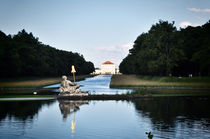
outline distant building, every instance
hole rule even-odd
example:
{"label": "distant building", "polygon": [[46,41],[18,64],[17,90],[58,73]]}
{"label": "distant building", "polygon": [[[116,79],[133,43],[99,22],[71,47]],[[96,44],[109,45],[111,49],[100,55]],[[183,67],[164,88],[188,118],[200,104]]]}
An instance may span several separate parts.
{"label": "distant building", "polygon": [[109,61],[107,61],[101,64],[101,68],[95,68],[95,71],[91,74],[119,74],[119,69],[115,68],[115,64]]}
{"label": "distant building", "polygon": [[115,64],[109,61],[104,62],[101,66],[101,74],[115,74]]}

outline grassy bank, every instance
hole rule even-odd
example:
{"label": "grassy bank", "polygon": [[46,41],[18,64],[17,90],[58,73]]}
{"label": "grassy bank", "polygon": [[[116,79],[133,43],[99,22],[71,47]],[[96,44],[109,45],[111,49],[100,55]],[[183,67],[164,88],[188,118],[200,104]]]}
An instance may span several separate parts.
{"label": "grassy bank", "polygon": [[[0,88],[6,89],[7,88],[37,88],[39,87],[48,85],[57,83],[61,82],[61,77],[46,78],[40,77],[41,78],[35,77],[30,77],[28,78],[9,78],[1,79],[0,82]],[[79,75],[81,76],[76,76],[76,80],[79,81],[77,80],[82,80],[88,77],[94,76],[92,75]],[[68,77],[68,79],[72,81],[73,79],[73,77]]]}
{"label": "grassy bank", "polygon": [[110,87],[174,87],[199,88],[210,88],[210,77],[191,77],[193,78],[184,77],[180,78],[176,77],[158,77],[146,76],[128,75],[113,75],[110,83]]}
{"label": "grassy bank", "polygon": [[39,98],[52,97],[56,97],[56,95],[2,95],[4,96],[0,96],[0,98]]}
{"label": "grassy bank", "polygon": [[206,89],[202,90],[196,89],[192,90],[174,89],[153,89],[149,88],[151,89],[138,89],[131,93],[127,93],[126,95],[139,96],[144,96],[159,97],[163,97],[174,96],[172,97],[181,96],[210,96],[210,90]]}
{"label": "grassy bank", "polygon": [[206,92],[207,93],[182,93],[184,92],[176,93],[157,93],[151,92],[148,90],[139,90],[137,91],[132,93],[122,94],[96,94],[85,96],[58,96],[58,99],[76,100],[127,100],[140,99],[144,99],[158,97],[210,97],[210,93]]}

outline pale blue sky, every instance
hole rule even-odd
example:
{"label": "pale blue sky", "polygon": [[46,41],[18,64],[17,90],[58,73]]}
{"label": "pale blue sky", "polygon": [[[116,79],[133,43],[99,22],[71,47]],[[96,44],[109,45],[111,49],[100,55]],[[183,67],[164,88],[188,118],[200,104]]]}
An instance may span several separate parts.
{"label": "pale blue sky", "polygon": [[138,35],[149,30],[152,24],[158,23],[159,19],[166,20],[170,22],[175,21],[175,25],[180,29],[180,25],[186,25],[190,24],[194,26],[203,24],[210,20],[210,0],[141,0],[0,0],[0,29],[7,34],[17,34],[17,32],[25,28],[27,32],[32,32],[34,36],[39,37],[39,40],[45,44],[48,44],[56,48],[69,51],[77,52],[83,55],[86,60],[92,61],[95,65],[95,67],[99,67],[101,63],[107,60],[114,62],[117,66],[128,53],[128,49],[132,47],[132,43],[134,42]]}

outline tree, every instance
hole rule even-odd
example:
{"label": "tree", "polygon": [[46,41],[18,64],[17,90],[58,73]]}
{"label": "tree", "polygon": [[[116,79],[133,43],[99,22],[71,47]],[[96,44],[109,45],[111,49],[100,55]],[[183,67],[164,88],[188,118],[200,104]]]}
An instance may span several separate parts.
{"label": "tree", "polygon": [[94,71],[94,65],[90,62],[85,60],[83,56],[77,53],[67,52],[69,51],[58,50],[48,45],[43,44],[37,40],[39,38],[35,38],[32,33],[27,33],[24,29],[12,37],[10,35],[6,35],[0,31],[0,63],[1,61],[0,68],[1,72],[0,73],[0,77],[4,77],[27,76],[52,76],[69,75],[70,71],[71,65],[75,65],[78,70],[77,74],[88,74]]}
{"label": "tree", "polygon": [[209,57],[210,49],[210,21],[202,26],[194,27],[188,27],[184,29],[181,28],[178,32],[174,24],[174,22],[170,23],[161,20],[151,27],[147,33],[143,33],[139,36],[137,38],[134,43],[133,48],[129,50],[128,57],[124,58],[120,65],[120,71],[125,74],[130,74],[153,75],[170,75],[168,74],[186,76],[190,74],[197,75],[201,75],[210,76],[210,55]]}
{"label": "tree", "polygon": [[[122,62],[122,66],[120,66],[120,70],[124,73],[130,74],[132,73],[136,74],[151,75],[169,75],[174,67],[177,66],[177,62],[183,57],[183,53],[182,50],[179,45],[176,32],[176,27],[174,27],[174,21],[173,23],[169,23],[165,21],[160,20],[159,23],[156,24],[152,26],[148,33],[144,33],[137,37],[137,38],[132,49],[131,48],[130,53]],[[125,70],[127,66],[128,65],[132,65],[134,69],[129,72]]]}

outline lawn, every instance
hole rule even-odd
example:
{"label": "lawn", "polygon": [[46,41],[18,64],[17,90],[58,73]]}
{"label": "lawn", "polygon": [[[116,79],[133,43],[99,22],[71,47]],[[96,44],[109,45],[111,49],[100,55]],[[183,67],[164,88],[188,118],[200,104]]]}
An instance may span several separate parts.
{"label": "lawn", "polygon": [[210,77],[191,77],[193,78],[185,77],[180,78],[176,77],[166,77],[148,76],[129,75],[113,75],[110,83],[110,87],[177,87],[196,88],[210,88]]}
{"label": "lawn", "polygon": [[[41,78],[37,77],[26,77],[22,78],[9,78],[1,79],[0,82],[0,88],[37,88],[43,86],[49,85],[51,84],[55,84],[61,82],[61,77],[46,78],[40,77]],[[86,78],[87,77],[93,76],[91,75],[79,75],[81,76],[76,76],[76,80],[79,81],[77,80],[82,80]],[[73,81],[73,77],[68,77],[69,80]]]}
{"label": "lawn", "polygon": [[125,94],[128,95],[137,96],[141,95],[139,96],[145,96],[160,97],[177,96],[210,96],[210,90],[208,89],[162,89],[146,88],[148,89],[144,88],[145,89],[140,88],[139,89],[135,89],[134,92]]}

